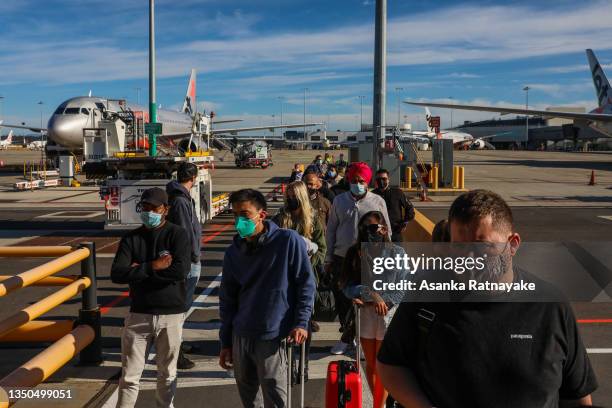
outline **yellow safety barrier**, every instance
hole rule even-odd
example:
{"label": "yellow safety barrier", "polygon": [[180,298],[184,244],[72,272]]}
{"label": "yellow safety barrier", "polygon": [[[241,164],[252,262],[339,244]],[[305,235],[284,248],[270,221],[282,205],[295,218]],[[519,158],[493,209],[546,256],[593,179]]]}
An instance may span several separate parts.
{"label": "yellow safety barrier", "polygon": [[431,168],[430,177],[431,189],[433,190],[437,190],[439,186],[439,167],[435,166]]}
{"label": "yellow safety barrier", "polygon": [[413,220],[402,234],[404,242],[431,242],[433,230],[435,224],[430,220],[422,213],[415,209],[415,216],[414,220]]}
{"label": "yellow safety barrier", "polygon": [[91,279],[84,277],[75,281],[69,285],[10,316],[0,321],[0,336],[5,334],[38,317],[73,297],[91,285]]}
{"label": "yellow safety barrier", "polygon": [[406,167],[406,188],[411,189],[412,187],[412,168],[410,167]]}
{"label": "yellow safety barrier", "polygon": [[[79,277],[75,276],[50,276],[32,283],[28,286],[65,286],[75,281]],[[14,275],[0,275],[0,283],[6,280],[14,277]]]}
{"label": "yellow safety barrier", "polygon": [[460,190],[464,190],[465,188],[465,170],[463,166],[460,166],[458,169],[458,187]]}
{"label": "yellow safety barrier", "polygon": [[56,341],[71,331],[74,325],[74,321],[70,320],[35,320],[29,322],[6,334],[0,337],[0,342],[47,342]]}
{"label": "yellow safety barrier", "polygon": [[14,290],[31,285],[35,282],[47,277],[89,257],[90,253],[89,249],[85,248],[80,248],[63,256],[5,280],[0,283],[0,297],[5,295]]}
{"label": "yellow safety barrier", "polygon": [[[96,294],[96,277],[95,244],[91,242],[85,242],[77,249],[70,247],[0,247],[0,256],[60,256],[55,259],[20,274],[12,276],[0,275],[0,297],[12,291],[29,286],[63,286],[60,290],[48,296],[0,321],[0,342],[42,342],[55,341],[55,343],[0,381],[0,408],[6,407],[15,402],[7,400],[6,387],[26,388],[36,386],[55,372],[80,352],[80,364],[98,365],[102,360],[100,312]],[[82,304],[78,318],[79,326],[73,329],[74,320],[53,321],[39,321],[35,319],[73,297],[82,292]],[[81,276],[50,276],[73,265],[80,262]]]}
{"label": "yellow safety barrier", "polygon": [[0,381],[0,408],[5,408],[9,406],[8,396],[5,389],[11,387],[20,388],[33,387],[44,381],[69,361],[94,340],[96,334],[93,328],[88,325],[80,325],[45,350],[9,374]]}
{"label": "yellow safety barrier", "polygon": [[71,253],[75,248],[68,246],[25,246],[21,247],[15,246],[6,246],[4,247],[0,247],[0,257],[55,257],[65,255]]}

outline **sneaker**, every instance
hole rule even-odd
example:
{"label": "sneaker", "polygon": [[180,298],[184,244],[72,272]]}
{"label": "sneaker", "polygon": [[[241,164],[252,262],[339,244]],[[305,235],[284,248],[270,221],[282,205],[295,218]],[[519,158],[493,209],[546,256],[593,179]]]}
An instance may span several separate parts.
{"label": "sneaker", "polygon": [[319,332],[320,331],[320,327],[319,323],[315,321],[311,321],[311,328],[313,333]]}
{"label": "sneaker", "polygon": [[331,354],[337,355],[341,355],[345,353],[347,349],[348,345],[348,344],[341,341],[339,341],[330,349]]}
{"label": "sneaker", "polygon": [[177,363],[177,368],[180,369],[191,369],[191,368],[195,367],[195,363],[187,358],[182,351],[180,351]]}

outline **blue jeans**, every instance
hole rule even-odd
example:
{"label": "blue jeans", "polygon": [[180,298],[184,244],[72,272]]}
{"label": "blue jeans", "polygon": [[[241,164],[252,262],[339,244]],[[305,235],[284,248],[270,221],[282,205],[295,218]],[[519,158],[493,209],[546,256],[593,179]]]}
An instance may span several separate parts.
{"label": "blue jeans", "polygon": [[190,264],[192,265],[186,281],[186,313],[191,308],[194,300],[193,298],[197,284],[199,280],[201,273],[201,266],[200,262]]}

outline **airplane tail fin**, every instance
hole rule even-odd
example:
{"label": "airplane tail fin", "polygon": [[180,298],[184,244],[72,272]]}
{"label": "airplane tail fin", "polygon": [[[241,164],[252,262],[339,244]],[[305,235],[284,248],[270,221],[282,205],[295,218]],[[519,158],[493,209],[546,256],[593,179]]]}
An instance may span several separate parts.
{"label": "airplane tail fin", "polygon": [[587,49],[586,52],[589,63],[598,100],[598,106],[602,106],[612,104],[612,90],[603,70],[597,59],[595,55],[591,49]]}
{"label": "airplane tail fin", "polygon": [[183,113],[188,113],[193,115],[197,111],[196,98],[196,70],[192,69],[183,105],[182,110]]}
{"label": "airplane tail fin", "polygon": [[435,130],[430,124],[431,113],[428,107],[425,107],[425,116],[426,122],[425,122],[427,126],[427,131],[432,133],[436,131]]}
{"label": "airplane tail fin", "polygon": [[4,140],[8,145],[12,144],[13,134],[13,130],[10,130],[7,136]]}

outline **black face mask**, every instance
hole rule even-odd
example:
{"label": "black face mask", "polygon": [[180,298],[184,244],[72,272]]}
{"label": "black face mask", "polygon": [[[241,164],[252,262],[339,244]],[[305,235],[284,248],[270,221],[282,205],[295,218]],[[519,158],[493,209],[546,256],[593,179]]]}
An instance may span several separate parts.
{"label": "black face mask", "polygon": [[308,192],[311,198],[315,198],[318,192],[318,189],[310,189],[309,187]]}
{"label": "black face mask", "polygon": [[377,233],[374,233],[368,232],[368,242],[372,242],[377,243],[383,242],[384,238],[383,236]]}
{"label": "black face mask", "polygon": [[386,189],[388,187],[389,183],[389,181],[378,178],[377,181],[377,185],[382,189]]}
{"label": "black face mask", "polygon": [[287,198],[286,203],[287,209],[290,211],[294,211],[300,208],[300,203],[298,199],[296,198]]}

